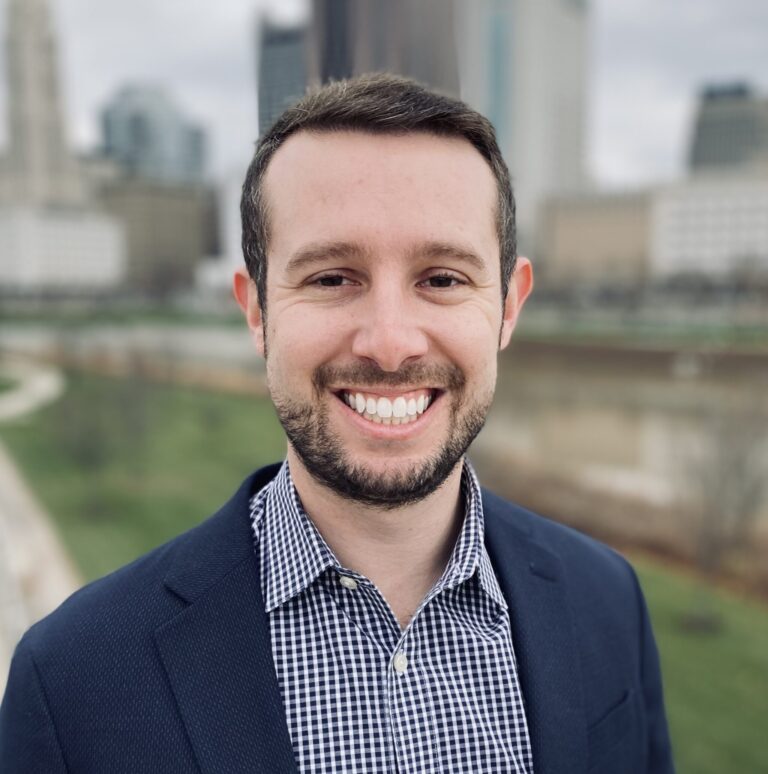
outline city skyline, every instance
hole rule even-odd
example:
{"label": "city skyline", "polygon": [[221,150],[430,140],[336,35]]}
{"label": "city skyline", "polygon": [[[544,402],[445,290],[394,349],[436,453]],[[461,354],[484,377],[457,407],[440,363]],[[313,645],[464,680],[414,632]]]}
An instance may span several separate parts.
{"label": "city skyline", "polygon": [[[631,187],[681,175],[684,170],[694,108],[700,88],[706,83],[747,80],[761,93],[768,93],[768,51],[761,41],[761,31],[768,27],[768,6],[760,0],[682,0],[671,9],[660,0],[616,2],[593,0],[590,113],[587,156],[589,169],[599,184]],[[158,5],[139,0],[128,6],[105,2],[95,6],[85,0],[52,0],[60,42],[60,56],[68,135],[79,150],[93,148],[99,140],[98,111],[126,81],[158,82],[170,91],[189,115],[211,133],[211,169],[219,176],[246,163],[258,131],[254,77],[253,26],[256,12],[267,1],[233,0],[213,8],[199,0],[174,0]],[[5,92],[0,94],[0,113],[5,114],[7,103]],[[3,145],[7,145],[7,128],[4,122],[0,134]],[[288,5],[288,16],[298,3]]]}

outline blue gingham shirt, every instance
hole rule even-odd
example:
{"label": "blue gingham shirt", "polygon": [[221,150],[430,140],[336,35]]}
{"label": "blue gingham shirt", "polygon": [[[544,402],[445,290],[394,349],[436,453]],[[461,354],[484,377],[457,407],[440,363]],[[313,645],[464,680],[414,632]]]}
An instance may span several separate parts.
{"label": "blue gingham shirt", "polygon": [[462,493],[466,507],[464,523],[446,569],[403,631],[382,594],[367,578],[342,566],[303,509],[285,462],[276,478],[250,500],[253,531],[260,562],[262,588],[270,625],[272,652],[296,763],[301,774],[342,772],[346,774],[478,772],[531,774],[533,769],[529,737],[513,648],[508,609],[484,546],[482,504],[476,476],[466,461],[462,476]]}

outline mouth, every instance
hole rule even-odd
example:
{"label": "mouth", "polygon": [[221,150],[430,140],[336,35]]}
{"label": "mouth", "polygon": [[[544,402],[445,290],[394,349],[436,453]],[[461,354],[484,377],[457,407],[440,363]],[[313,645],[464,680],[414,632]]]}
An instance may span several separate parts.
{"label": "mouth", "polygon": [[389,425],[403,425],[417,422],[440,395],[442,391],[435,389],[425,388],[402,393],[383,395],[374,392],[342,389],[334,392],[338,399],[364,419],[373,423]]}

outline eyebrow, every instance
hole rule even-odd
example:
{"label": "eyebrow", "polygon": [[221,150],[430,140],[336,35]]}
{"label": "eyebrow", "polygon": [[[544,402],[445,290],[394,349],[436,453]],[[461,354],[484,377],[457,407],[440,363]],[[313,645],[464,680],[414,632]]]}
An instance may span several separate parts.
{"label": "eyebrow", "polygon": [[347,242],[329,242],[325,243],[312,243],[298,250],[289,260],[286,267],[286,271],[293,272],[303,269],[314,264],[324,263],[330,260],[344,260],[365,255],[367,251],[358,244]]}
{"label": "eyebrow", "polygon": [[[299,249],[289,260],[286,267],[287,272],[296,272],[314,264],[325,263],[329,261],[343,261],[363,257],[370,256],[370,251],[358,244],[351,242],[328,242],[324,243],[313,243]],[[448,258],[458,261],[468,263],[478,270],[483,271],[488,267],[486,261],[470,249],[446,242],[430,241],[417,246],[410,251],[409,258],[413,260],[421,258]]]}
{"label": "eyebrow", "polygon": [[433,258],[449,258],[458,261],[468,263],[478,270],[483,271],[487,268],[487,263],[483,258],[470,249],[454,244],[436,241],[434,242],[428,242],[419,246],[412,251],[411,257],[416,258],[422,257]]}

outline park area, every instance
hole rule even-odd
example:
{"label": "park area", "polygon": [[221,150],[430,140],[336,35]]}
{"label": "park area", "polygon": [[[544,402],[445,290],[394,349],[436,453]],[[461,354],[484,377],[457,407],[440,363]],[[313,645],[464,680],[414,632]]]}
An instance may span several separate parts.
{"label": "park area", "polygon": [[[0,425],[0,439],[5,443],[55,522],[62,538],[86,581],[103,575],[204,519],[234,491],[241,479],[253,469],[284,456],[284,436],[267,397],[240,396],[155,382],[138,373],[119,379],[70,372],[66,390],[57,401],[32,415]],[[672,565],[645,553],[630,556],[639,572],[649,604],[662,657],[668,710],[678,769],[681,774],[728,772],[751,774],[768,771],[768,746],[764,729],[768,720],[768,607],[763,600],[745,597],[733,590],[715,589],[708,591],[710,603],[719,614],[721,625],[714,631],[696,631],[683,623],[701,589],[690,571],[678,563]]]}

